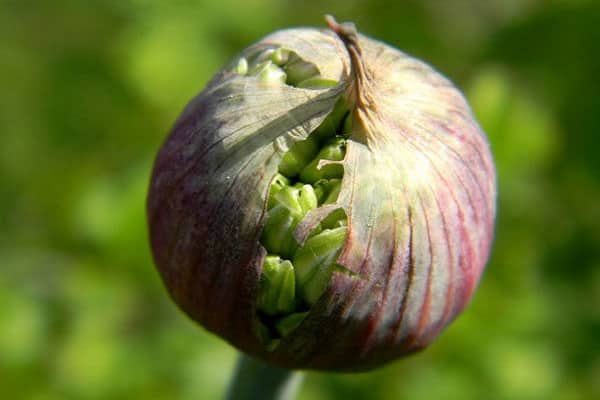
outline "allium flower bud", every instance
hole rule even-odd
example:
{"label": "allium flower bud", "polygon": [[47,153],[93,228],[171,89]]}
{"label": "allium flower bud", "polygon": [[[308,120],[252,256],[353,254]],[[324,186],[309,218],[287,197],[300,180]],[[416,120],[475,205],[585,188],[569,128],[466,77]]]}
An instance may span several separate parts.
{"label": "allium flower bud", "polygon": [[248,48],[221,70],[186,108],[156,158],[148,200],[151,243],[155,262],[174,301],[194,320],[248,354],[284,367],[332,370],[365,370],[425,347],[466,307],[480,278],[491,246],[495,209],[495,172],[486,139],[459,90],[428,65],[380,42],[358,34],[352,24],[339,25],[329,17],[329,30],[301,28],[275,32]]}

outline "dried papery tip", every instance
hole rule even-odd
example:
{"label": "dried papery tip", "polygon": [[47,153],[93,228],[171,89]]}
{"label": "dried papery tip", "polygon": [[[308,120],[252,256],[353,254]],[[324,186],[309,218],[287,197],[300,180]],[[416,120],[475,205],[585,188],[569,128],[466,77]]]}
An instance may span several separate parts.
{"label": "dried papery tip", "polygon": [[350,22],[346,22],[339,25],[332,15],[326,15],[325,19],[328,26],[342,41],[345,45],[351,59],[352,67],[352,74],[355,79],[360,79],[359,75],[365,75],[364,66],[362,62],[362,52],[358,42],[358,33],[355,24]]}
{"label": "dried papery tip", "polygon": [[[370,72],[366,66],[362,55],[362,51],[359,42],[359,37],[358,32],[354,23],[348,22],[339,24],[331,15],[326,15],[325,19],[328,26],[343,42],[350,57],[351,67],[350,77],[352,83],[349,90],[348,100],[352,103],[357,114],[360,125],[370,125],[366,119],[368,114],[376,108],[375,102],[371,94],[372,90],[371,81],[372,77]],[[365,137],[369,136],[368,132],[365,132]],[[353,137],[358,138],[357,133]]]}
{"label": "dried papery tip", "polygon": [[362,59],[362,51],[358,42],[358,32],[353,22],[344,22],[340,24],[330,15],[325,15],[325,21],[330,29],[336,33],[342,42],[346,45],[346,49],[350,57],[350,61],[352,65],[352,76],[356,82],[356,98],[357,106],[369,106],[369,101],[361,94],[370,77]]}
{"label": "dried papery tip", "polygon": [[330,15],[325,15],[325,20],[329,28],[333,31],[345,42],[352,40],[356,41],[358,35],[357,30],[355,24],[351,22],[347,22],[340,24],[338,24],[334,17]]}

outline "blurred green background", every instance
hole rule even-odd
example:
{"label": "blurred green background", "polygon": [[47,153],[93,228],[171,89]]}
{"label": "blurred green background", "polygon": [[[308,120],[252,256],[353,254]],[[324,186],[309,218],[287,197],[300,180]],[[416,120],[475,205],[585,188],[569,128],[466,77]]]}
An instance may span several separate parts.
{"label": "blurred green background", "polygon": [[497,164],[500,190],[496,240],[491,260],[479,290],[468,310],[427,351],[365,374],[308,374],[299,399],[599,399],[600,391],[600,5],[596,1],[480,0],[448,1],[288,1],[262,0],[174,1],[117,0],[109,1],[0,1],[0,306],[0,397],[7,399],[210,399],[221,397],[235,361],[235,350],[186,319],[169,300],[152,265],[147,242],[144,202],[152,160],[173,122],[186,103],[222,65],[243,48],[275,29],[301,25],[323,26],[323,13],[333,13],[340,20],[354,20],[364,33],[387,42],[434,65],[463,89],[491,142]]}

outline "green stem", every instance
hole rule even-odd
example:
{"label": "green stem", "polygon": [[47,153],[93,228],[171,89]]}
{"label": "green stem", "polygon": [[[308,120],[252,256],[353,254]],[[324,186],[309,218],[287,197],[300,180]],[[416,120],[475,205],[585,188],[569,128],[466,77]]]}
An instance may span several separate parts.
{"label": "green stem", "polygon": [[303,374],[300,372],[281,368],[264,363],[241,353],[233,376],[230,382],[226,395],[226,400],[292,400],[294,399],[303,379]]}

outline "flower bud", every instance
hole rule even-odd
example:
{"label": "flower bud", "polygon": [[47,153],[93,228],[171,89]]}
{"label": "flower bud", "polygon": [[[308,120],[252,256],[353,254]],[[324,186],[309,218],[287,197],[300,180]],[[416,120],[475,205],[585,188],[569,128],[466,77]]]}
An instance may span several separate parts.
{"label": "flower bud", "polygon": [[493,234],[496,189],[494,168],[487,141],[460,92],[431,67],[383,43],[358,34],[352,24],[339,24],[328,18],[329,30],[303,28],[278,31],[249,47],[214,76],[205,89],[186,107],[158,154],[153,171],[148,198],[148,217],[153,258],[173,300],[194,320],[248,354],[283,367],[328,370],[366,370],[426,347],[468,305],[487,261]]}

